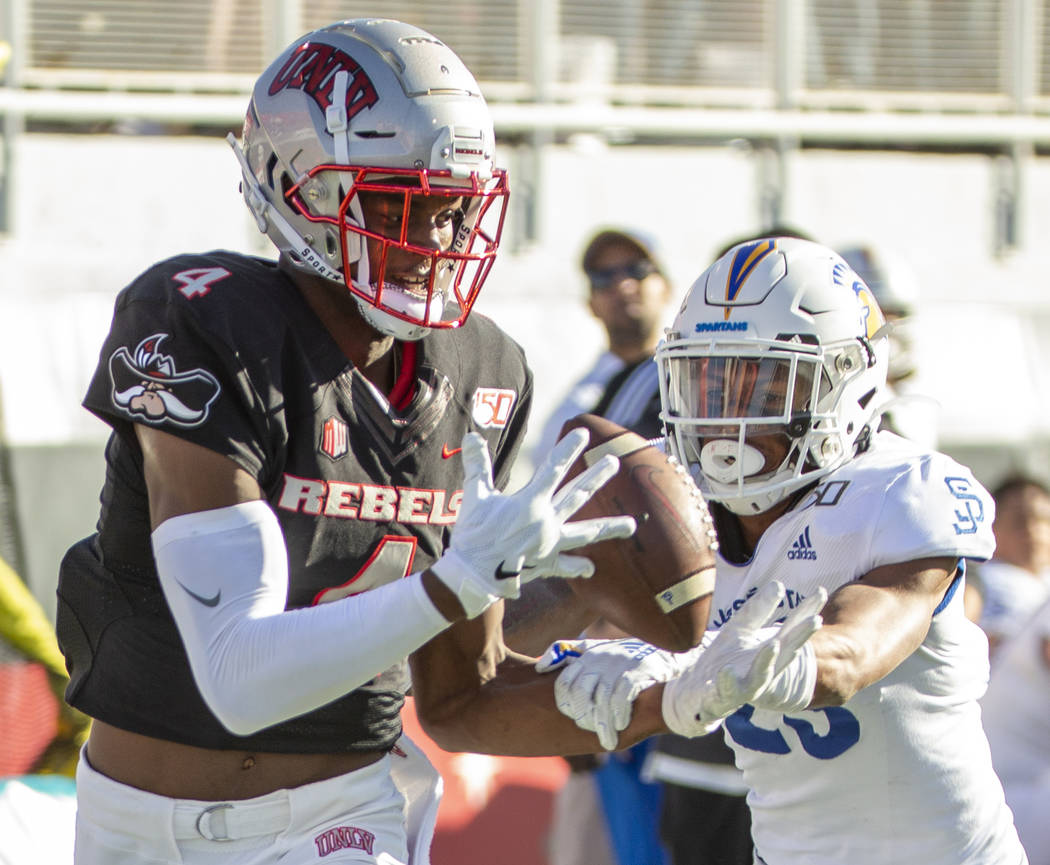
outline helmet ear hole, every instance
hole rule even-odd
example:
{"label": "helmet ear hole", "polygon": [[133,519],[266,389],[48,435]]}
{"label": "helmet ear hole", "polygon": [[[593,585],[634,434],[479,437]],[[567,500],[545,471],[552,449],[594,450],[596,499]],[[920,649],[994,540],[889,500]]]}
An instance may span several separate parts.
{"label": "helmet ear hole", "polygon": [[268,187],[272,190],[276,189],[274,178],[274,171],[278,163],[277,153],[271,152],[269,159],[267,160],[266,171],[266,180]]}
{"label": "helmet ear hole", "polygon": [[289,193],[295,185],[293,180],[287,172],[282,172],[280,176],[281,193],[281,197],[286,199]]}
{"label": "helmet ear hole", "polygon": [[335,258],[339,253],[339,244],[337,238],[329,231],[325,233],[325,245],[326,253],[329,258]]}

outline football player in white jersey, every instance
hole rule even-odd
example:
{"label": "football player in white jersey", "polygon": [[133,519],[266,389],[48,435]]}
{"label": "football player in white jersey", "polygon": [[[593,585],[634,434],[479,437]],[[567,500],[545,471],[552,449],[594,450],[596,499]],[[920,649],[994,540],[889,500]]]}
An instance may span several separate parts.
{"label": "football player in white jersey", "polygon": [[658,352],[668,451],[691,473],[711,507],[721,546],[706,647],[682,657],[611,642],[591,645],[560,674],[556,689],[561,710],[615,748],[619,731],[658,711],[671,731],[695,736],[722,725],[750,792],[756,865],[881,865],[919,861],[931,865],[1018,865],[1026,861],[989,756],[977,705],[988,680],[988,641],[962,610],[965,559],[985,560],[993,553],[993,501],[966,467],[876,427],[888,363],[884,320],[867,286],[835,252],[812,242],[777,237],[737,245],[696,280]]}

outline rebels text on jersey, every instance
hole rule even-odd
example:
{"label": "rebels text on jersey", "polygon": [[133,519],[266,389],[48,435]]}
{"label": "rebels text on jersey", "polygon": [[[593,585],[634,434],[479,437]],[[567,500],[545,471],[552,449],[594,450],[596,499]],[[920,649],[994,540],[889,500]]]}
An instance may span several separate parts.
{"label": "rebels text on jersey", "polygon": [[[226,252],[172,258],[151,268],[118,296],[113,322],[84,404],[115,429],[107,447],[107,473],[97,534],[69,550],[60,577],[59,630],[73,664],[68,699],[89,714],[133,731],[196,745],[282,751],[331,751],[388,747],[397,736],[404,681],[390,674],[318,710],[247,737],[232,737],[207,709],[193,683],[174,624],[163,600],[152,557],[148,508],[133,423],[148,424],[227,456],[256,479],[282,525],[289,557],[289,609],[359,593],[425,568],[439,556],[461,502],[462,476],[458,445],[468,429],[482,433],[492,454],[497,485],[504,485],[523,435],[531,398],[531,377],[520,348],[487,319],[475,312],[460,329],[440,331],[405,349],[402,374],[389,401],[353,368],[289,279],[271,262]],[[93,658],[102,653],[128,657],[128,663],[92,666]],[[82,622],[74,620],[67,597],[93,612]]]}

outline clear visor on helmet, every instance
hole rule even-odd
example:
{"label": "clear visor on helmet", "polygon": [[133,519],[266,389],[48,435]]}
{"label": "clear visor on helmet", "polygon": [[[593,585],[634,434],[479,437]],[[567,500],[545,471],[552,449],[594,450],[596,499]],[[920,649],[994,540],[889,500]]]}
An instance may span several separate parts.
{"label": "clear visor on helmet", "polygon": [[[704,494],[723,502],[748,496],[751,489],[776,490],[794,484],[802,472],[807,436],[820,415],[816,412],[820,397],[830,389],[817,354],[773,348],[757,353],[748,346],[749,357],[740,352],[741,346],[706,346],[684,346],[663,353],[665,414],[679,458],[692,467]],[[752,512],[749,506],[740,512]]]}
{"label": "clear visor on helmet", "polygon": [[676,356],[668,365],[668,386],[669,408],[676,419],[719,426],[718,421],[758,421],[787,426],[794,418],[812,411],[815,402],[814,383],[818,378],[818,359],[789,352],[757,357],[695,356]]}
{"label": "clear visor on helmet", "polygon": [[[352,293],[398,319],[427,327],[456,327],[466,319],[494,262],[503,227],[508,191],[505,173],[497,172],[486,182],[475,176],[454,179],[448,171],[405,170],[331,165],[321,165],[311,170],[305,179],[284,192],[289,203],[323,232],[329,255],[341,254],[343,280]],[[337,194],[338,208],[322,200]]]}

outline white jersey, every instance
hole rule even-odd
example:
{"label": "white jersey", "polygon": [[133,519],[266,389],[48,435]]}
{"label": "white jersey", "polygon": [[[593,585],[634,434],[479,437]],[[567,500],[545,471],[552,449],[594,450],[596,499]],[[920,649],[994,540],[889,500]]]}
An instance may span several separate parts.
{"label": "white jersey", "polygon": [[[775,865],[885,865],[892,862],[937,865],[1017,865],[1026,861],[991,763],[977,701],[986,688],[989,673],[987,641],[980,629],[963,615],[961,578],[956,580],[934,615],[928,635],[918,649],[882,680],[860,691],[843,706],[782,715],[747,705],[725,721],[726,735],[748,787],[757,861]],[[823,585],[829,593],[880,566],[934,556],[987,559],[993,551],[993,501],[968,470],[942,454],[923,450],[891,433],[879,433],[869,451],[823,479],[815,489],[765,531],[749,563],[733,565],[720,557],[710,627],[720,628],[758,587],[776,578],[785,584],[790,608]]]}

